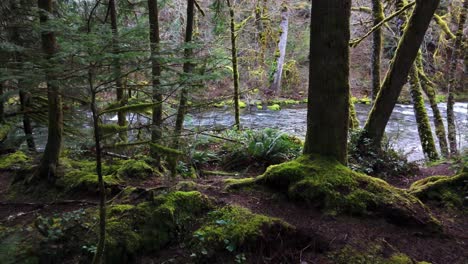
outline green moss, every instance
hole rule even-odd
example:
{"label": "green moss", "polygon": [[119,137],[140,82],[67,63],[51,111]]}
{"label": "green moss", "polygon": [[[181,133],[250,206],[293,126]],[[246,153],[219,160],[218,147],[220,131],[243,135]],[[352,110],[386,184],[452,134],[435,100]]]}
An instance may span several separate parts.
{"label": "green moss", "polygon": [[13,153],[4,155],[0,157],[0,169],[5,170],[9,170],[16,169],[22,167],[27,164],[30,160],[30,159],[25,153],[21,151],[18,151]]}
{"label": "green moss", "polygon": [[281,110],[281,108],[279,104],[275,104],[267,106],[268,109],[273,111],[277,111]]}
{"label": "green moss", "polygon": [[227,206],[210,213],[204,225],[194,232],[194,242],[193,244],[195,251],[202,251],[205,258],[209,258],[216,254],[223,254],[222,251],[228,254],[231,252],[241,252],[252,246],[258,246],[259,241],[265,239],[274,228],[275,232],[275,236],[293,231],[293,227],[278,219],[269,217],[262,215],[254,214],[247,209],[236,206]]}
{"label": "green moss", "polygon": [[[428,209],[417,199],[403,190],[395,188],[382,180],[355,172],[333,160],[317,156],[303,156],[295,160],[278,165],[270,166],[264,174],[258,177],[253,181],[241,182],[237,183],[243,186],[252,182],[270,187],[285,193],[293,200],[321,209],[325,212],[333,214],[338,213],[345,213],[355,215],[380,215],[396,223],[413,224],[439,230],[440,224],[430,213]],[[234,188],[238,185],[232,182],[229,188]]]}
{"label": "green moss", "polygon": [[328,258],[336,264],[414,264],[412,263],[421,264],[427,264],[427,262],[417,262],[413,261],[410,257],[405,254],[401,253],[395,253],[388,258],[383,257],[381,247],[377,246],[372,247],[367,250],[360,250],[347,246],[342,249],[328,254]]}
{"label": "green moss", "polygon": [[10,132],[11,128],[11,125],[7,124],[1,124],[0,127],[0,142],[1,142],[7,137],[9,132]]}
{"label": "green moss", "polygon": [[[98,178],[96,172],[96,166],[94,161],[85,160],[77,161],[65,158],[61,161],[64,172],[63,177],[59,178],[56,183],[57,186],[63,188],[67,191],[73,192],[74,191],[83,191],[98,192]],[[103,178],[106,188],[112,188],[122,183],[119,177],[115,175],[114,167],[103,165]]]}
{"label": "green moss", "polygon": [[132,178],[145,179],[154,174],[154,169],[145,162],[140,160],[135,160],[129,159],[131,160],[126,160],[118,170],[116,175],[123,177]]}
{"label": "green moss", "polygon": [[175,190],[180,191],[192,191],[197,189],[198,184],[192,181],[180,181],[182,182],[178,182],[174,188]]}
{"label": "green moss", "polygon": [[240,179],[230,178],[224,180],[225,185],[225,189],[229,190],[230,189],[237,189],[241,188],[245,186],[250,186],[256,180],[253,178],[244,178]]}
{"label": "green moss", "polygon": [[433,201],[437,202],[443,206],[449,207],[460,208],[464,206],[465,196],[468,189],[468,172],[463,172],[455,176],[433,176],[414,182],[409,189],[410,193],[425,201]]}

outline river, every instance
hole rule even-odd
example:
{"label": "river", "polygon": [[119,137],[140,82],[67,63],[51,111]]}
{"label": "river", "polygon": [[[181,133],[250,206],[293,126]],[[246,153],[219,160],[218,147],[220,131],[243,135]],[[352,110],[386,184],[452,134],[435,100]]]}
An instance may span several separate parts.
{"label": "river", "polygon": [[[250,109],[243,109],[241,115],[241,123],[242,127],[255,129],[270,128],[274,128],[299,137],[304,140],[306,131],[306,120],[307,110],[305,105],[297,107],[289,108],[284,108],[279,111],[262,110],[258,110],[254,107]],[[386,133],[393,147],[394,148],[406,154],[411,161],[419,161],[425,159],[420,145],[417,127],[412,105],[407,105],[397,104],[394,109],[389,122],[386,128]],[[229,127],[233,125],[234,121],[233,115],[231,109],[216,109],[208,111],[192,114],[190,118],[186,121],[185,125],[189,127],[199,127],[204,129]],[[454,109],[456,117],[457,132],[459,149],[468,148],[468,103],[456,103]],[[356,108],[357,114],[362,126],[366,119],[371,105],[360,104],[356,104]],[[446,103],[440,103],[439,108],[445,120],[446,114]],[[429,106],[426,106],[431,122],[432,126],[432,111]],[[437,140],[434,133],[434,138]]]}

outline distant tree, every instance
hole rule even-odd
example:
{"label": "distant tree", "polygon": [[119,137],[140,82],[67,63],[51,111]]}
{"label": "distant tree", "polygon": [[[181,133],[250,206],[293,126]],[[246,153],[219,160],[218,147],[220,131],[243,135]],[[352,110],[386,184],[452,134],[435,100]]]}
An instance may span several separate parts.
{"label": "distant tree", "polygon": [[416,5],[400,40],[389,70],[387,74],[368,117],[367,121],[364,127],[364,132],[361,138],[368,138],[375,147],[380,147],[384,134],[385,128],[402,89],[407,80],[409,72],[414,62],[427,29],[436,9],[437,9],[440,0],[416,0]]}
{"label": "distant tree", "polygon": [[463,35],[464,25],[467,19],[468,1],[464,0],[462,9],[461,9],[458,21],[458,28],[456,34],[455,42],[449,62],[450,63],[449,70],[448,98],[447,105],[447,112],[448,134],[448,140],[450,148],[450,155],[458,155],[457,141],[456,136],[456,128],[454,110],[453,110],[455,101],[454,98],[454,93],[456,88],[457,80],[456,70],[457,68],[457,60],[462,57],[461,50],[463,39]]}
{"label": "distant tree", "polygon": [[[371,61],[372,87],[372,100],[375,100],[381,85],[381,73],[380,75],[381,67],[381,58],[383,41],[382,40],[382,31],[381,27],[378,27],[373,34],[372,53]],[[372,0],[372,5],[373,25],[375,26],[379,25],[380,22],[384,20],[384,13],[381,0]]]}
{"label": "distant tree", "polygon": [[310,31],[310,56],[307,131],[304,149],[304,154],[314,153],[332,157],[345,165],[347,161],[347,138],[349,114],[349,51],[351,0],[313,0]]}

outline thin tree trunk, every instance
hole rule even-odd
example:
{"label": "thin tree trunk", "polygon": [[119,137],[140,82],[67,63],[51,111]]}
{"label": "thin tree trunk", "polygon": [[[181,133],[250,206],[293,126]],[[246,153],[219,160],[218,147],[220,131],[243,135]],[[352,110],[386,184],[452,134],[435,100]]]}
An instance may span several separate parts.
{"label": "thin tree trunk", "polygon": [[[48,105],[48,136],[46,145],[39,169],[39,178],[54,182],[57,176],[56,171],[58,164],[62,145],[63,123],[63,116],[61,92],[56,77],[56,69],[53,69],[54,65],[53,58],[58,49],[54,32],[43,30],[41,33],[42,47],[47,59],[50,64],[46,70],[47,91]],[[41,25],[45,26],[49,20],[49,16],[52,12],[52,0],[38,0],[38,4],[40,16]]]}
{"label": "thin tree trunk", "polygon": [[[126,103],[126,98],[122,80],[122,73],[120,60],[119,55],[120,51],[119,46],[119,38],[117,20],[117,14],[116,9],[115,0],[109,0],[109,5],[111,24],[112,32],[113,36],[112,43],[113,52],[115,56],[113,63],[114,71],[114,75],[116,87],[116,99],[120,106],[125,106],[127,102]],[[117,111],[118,121],[118,126],[126,126],[127,123],[126,118],[126,111]],[[121,139],[125,141],[127,137],[126,132],[121,132],[120,135]]]}
{"label": "thin tree trunk", "polygon": [[[161,64],[158,58],[160,50],[159,18],[159,13],[157,0],[148,0],[149,19],[150,29],[150,43],[151,55],[152,75],[153,103],[155,104],[153,107],[151,141],[156,144],[161,144],[162,133],[163,95],[161,91],[161,81],[160,81],[162,70]],[[161,167],[161,157],[156,149],[152,148],[151,153],[157,167]]]}
{"label": "thin tree trunk", "polygon": [[416,0],[416,5],[402,37],[399,42],[398,47],[388,72],[376,99],[364,128],[364,132],[362,136],[370,139],[373,143],[375,147],[380,147],[386,126],[403,86],[407,81],[408,75],[417,55],[418,51],[430,22],[435,11],[439,4],[440,0]]}
{"label": "thin tree trunk", "polygon": [[91,105],[90,105],[93,118],[93,125],[94,135],[96,154],[96,172],[98,177],[99,193],[99,237],[95,255],[92,262],[94,264],[98,264],[103,262],[103,258],[105,250],[106,224],[106,202],[105,187],[102,172],[102,149],[100,143],[101,138],[99,128],[99,115],[96,104],[96,92],[94,88],[93,81],[93,71],[92,66],[88,73],[88,79],[89,87],[91,95]]}
{"label": "thin tree trunk", "polygon": [[360,123],[357,117],[357,113],[355,107],[355,106],[351,99],[352,97],[350,93],[349,100],[349,129],[353,130],[358,129],[359,129],[360,125]]}
{"label": "thin tree trunk", "polygon": [[428,98],[433,114],[433,121],[437,138],[438,138],[439,146],[443,157],[447,158],[449,155],[446,132],[444,124],[443,119],[436,101],[436,93],[432,83],[426,75],[424,71],[424,68],[422,60],[422,55],[419,51],[416,63],[418,69],[418,73],[422,89]]}
{"label": "thin tree trunk", "polygon": [[[380,27],[373,33],[372,55],[371,59],[372,63],[371,69],[372,79],[372,101],[374,101],[377,95],[381,85],[381,72],[380,74],[381,66],[382,40],[382,31]],[[372,0],[373,25],[376,26],[384,19],[384,14],[382,5],[381,0]]]}
{"label": "thin tree trunk", "polygon": [[307,130],[304,148],[304,154],[318,154],[334,158],[343,164],[347,164],[347,138],[349,114],[349,51],[351,0],[313,0],[310,31],[310,56]]}
{"label": "thin tree trunk", "polygon": [[288,36],[289,16],[289,12],[287,7],[284,1],[282,5],[281,16],[281,21],[280,26],[281,32],[280,39],[278,45],[277,52],[278,53],[274,55],[277,56],[277,67],[275,72],[273,81],[270,89],[272,90],[273,94],[277,94],[281,89],[281,85],[283,69],[284,64],[285,60],[287,43]]}
{"label": "thin tree trunk", "polygon": [[439,159],[431,129],[429,119],[425,107],[425,105],[421,90],[421,86],[420,81],[415,62],[415,64],[410,71],[409,75],[410,87],[410,92],[414,108],[414,112],[417,124],[420,141],[424,155],[431,161],[434,161]]}
{"label": "thin tree trunk", "polygon": [[4,112],[4,97],[3,99],[4,91],[4,85],[3,81],[0,81],[0,124],[4,124],[5,123]]}
{"label": "thin tree trunk", "polygon": [[234,9],[231,4],[230,0],[227,0],[227,4],[229,8],[230,14],[230,24],[231,46],[231,54],[233,70],[234,91],[234,95],[233,102],[234,100],[235,121],[234,128],[238,131],[240,128],[240,111],[239,102],[240,98],[239,77],[238,64],[237,60],[237,56],[236,37],[237,39],[235,28],[235,22]]}
{"label": "thin tree trunk", "polygon": [[[194,64],[190,61],[193,59],[193,48],[189,46],[192,41],[193,37],[194,10],[194,0],[188,0],[187,7],[187,16],[185,38],[185,42],[186,46],[184,49],[184,55],[185,61],[183,67],[184,76],[183,85],[189,85],[188,79],[190,78],[194,68]],[[176,120],[174,134],[173,148],[178,149],[180,145],[180,140],[181,134],[183,127],[183,122],[185,117],[187,105],[187,100],[188,92],[186,87],[183,87],[181,91],[179,105]],[[171,166],[172,173],[174,174],[175,166],[175,160],[173,160]]]}
{"label": "thin tree trunk", "polygon": [[468,5],[468,0],[463,0],[463,7],[460,11],[458,28],[456,34],[455,44],[453,48],[450,61],[449,74],[448,96],[447,107],[448,138],[450,149],[450,154],[453,156],[458,155],[457,143],[456,134],[456,128],[454,110],[454,106],[455,102],[454,97],[454,93],[456,88],[457,80],[456,75],[458,58],[460,58],[461,54],[460,49],[462,44],[463,38],[463,31],[466,20]]}
{"label": "thin tree trunk", "polygon": [[[34,140],[33,135],[33,130],[30,117],[29,116],[28,112],[30,111],[31,103],[31,95],[30,93],[23,90],[21,90],[20,90],[19,94],[20,100],[20,109],[23,113],[24,111],[23,118],[23,130],[26,137],[26,139],[27,145],[29,150],[34,152],[36,149]],[[24,88],[23,87],[21,80],[19,84],[20,88],[20,89]]]}

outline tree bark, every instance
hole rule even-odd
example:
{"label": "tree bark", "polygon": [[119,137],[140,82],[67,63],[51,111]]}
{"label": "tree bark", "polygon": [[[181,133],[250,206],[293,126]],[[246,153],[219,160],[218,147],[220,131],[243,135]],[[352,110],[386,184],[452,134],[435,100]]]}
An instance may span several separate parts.
{"label": "tree bark", "polygon": [[349,102],[349,129],[353,130],[358,129],[359,129],[360,125],[360,123],[357,117],[357,113],[355,107],[355,106],[351,99],[351,95],[350,93]]}
{"label": "tree bark", "polygon": [[94,79],[92,65],[88,73],[88,79],[89,87],[91,95],[91,106],[90,104],[93,120],[93,125],[94,135],[96,154],[96,171],[98,179],[99,191],[99,237],[95,255],[92,262],[94,264],[98,264],[103,262],[103,258],[105,250],[106,224],[106,203],[105,186],[103,178],[102,169],[102,150],[100,142],[101,138],[99,126],[99,115],[98,110],[96,104],[96,92],[94,88],[93,81]]}
{"label": "tree bark", "polygon": [[429,101],[433,114],[433,121],[437,138],[438,138],[439,146],[443,157],[447,158],[449,155],[447,140],[446,132],[441,113],[436,100],[436,93],[433,84],[425,74],[424,69],[421,52],[419,52],[416,61],[417,68],[421,86]]}
{"label": "tree bark", "polygon": [[4,101],[3,97],[4,93],[4,85],[3,81],[0,81],[0,124],[4,124],[5,122],[4,113],[5,115],[4,108]]}
{"label": "tree bark", "polygon": [[281,89],[281,85],[283,69],[284,64],[285,60],[287,43],[288,36],[289,16],[289,12],[288,8],[283,1],[281,13],[281,21],[280,25],[281,33],[276,53],[275,52],[275,57],[277,57],[277,62],[276,60],[277,65],[276,72],[275,70],[273,81],[270,88],[274,94],[278,94]]}
{"label": "tree bark", "polygon": [[350,26],[351,0],[313,0],[310,31],[310,56],[307,130],[304,148],[304,154],[310,154],[314,153],[325,156],[329,156],[344,164],[347,162],[347,138],[349,114],[349,54]]}
{"label": "tree bark", "polygon": [[421,90],[421,86],[420,81],[415,62],[415,64],[410,71],[409,75],[410,87],[410,92],[414,108],[414,112],[417,124],[418,132],[420,141],[424,155],[431,161],[435,161],[439,159],[431,129],[429,119],[425,107],[425,105]]}
{"label": "tree bark", "polygon": [[[382,39],[382,31],[380,26],[373,34],[372,54],[371,58],[372,64],[371,68],[372,82],[372,101],[374,101],[377,95],[381,85],[381,76],[380,72],[381,68]],[[381,0],[372,0],[373,25],[376,26],[382,21],[384,20],[384,14],[382,5]]]}
{"label": "tree bark", "polygon": [[[194,8],[194,0],[188,0],[187,7],[187,18],[186,23],[185,42],[186,46],[184,49],[184,55],[185,61],[183,67],[184,76],[183,85],[189,85],[188,80],[193,71],[194,67],[193,63],[191,61],[193,58],[193,48],[189,46],[193,39]],[[173,148],[178,149],[180,145],[180,139],[187,106],[187,100],[188,92],[186,87],[183,87],[181,91],[175,126],[174,135]],[[171,169],[174,175],[175,165],[175,161],[171,161]]]}
{"label": "tree bark", "polygon": [[[115,0],[109,0],[109,6],[111,23],[112,35],[113,35],[112,42],[112,51],[115,56],[113,63],[114,70],[114,74],[116,89],[116,99],[120,106],[125,106],[127,102],[126,103],[126,98],[122,80],[122,73],[121,64],[119,56],[120,51],[119,44],[119,39],[117,19],[117,13],[116,9]],[[126,118],[126,111],[118,111],[117,113],[119,126],[126,126],[127,123]],[[126,132],[120,132],[121,139],[125,141],[127,137]]]}
{"label": "tree bark", "polygon": [[33,130],[30,117],[29,116],[28,112],[30,111],[31,103],[31,93],[22,90],[23,86],[21,80],[19,83],[20,89],[21,89],[19,93],[20,101],[20,109],[23,113],[24,111],[23,118],[23,130],[26,137],[26,139],[27,145],[29,150],[34,152],[36,149],[34,140],[33,135]]}
{"label": "tree bark", "polygon": [[[47,91],[48,105],[48,136],[46,145],[39,169],[39,178],[46,179],[50,182],[54,182],[57,176],[56,171],[58,164],[62,145],[63,123],[63,119],[62,100],[60,88],[57,82],[56,72],[53,59],[58,50],[56,39],[54,32],[43,30],[41,33],[42,48],[49,64],[46,70]],[[38,0],[38,4],[40,17],[40,22],[45,27],[49,20],[49,16],[52,12],[52,0]]]}
{"label": "tree bark", "polygon": [[234,9],[231,4],[230,0],[227,0],[227,4],[229,8],[230,16],[230,25],[231,47],[231,55],[233,70],[234,91],[233,100],[234,102],[235,120],[234,128],[239,131],[240,127],[240,108],[239,103],[240,97],[239,76],[237,56],[236,37],[235,22]]}
{"label": "tree bark", "polygon": [[455,44],[453,48],[450,60],[448,92],[447,111],[448,135],[448,140],[450,148],[450,154],[454,156],[458,155],[457,141],[456,134],[456,128],[454,110],[453,110],[455,102],[454,97],[454,93],[456,88],[457,82],[456,74],[458,58],[462,57],[461,56],[461,47],[463,39],[463,31],[466,20],[468,5],[468,0],[463,0],[463,6],[460,12],[458,28],[456,33]]}
{"label": "tree bark", "polygon": [[[152,127],[151,142],[157,144],[161,144],[162,132],[163,96],[161,89],[161,81],[160,81],[162,70],[161,64],[157,57],[159,56],[160,50],[159,15],[157,0],[148,0],[149,19],[150,29],[150,44],[151,54],[152,76],[152,92],[154,107],[153,105],[152,122]],[[152,148],[151,151],[151,155],[154,160],[157,167],[161,167],[161,157],[156,149]]]}
{"label": "tree bark", "polygon": [[420,46],[424,38],[425,33],[428,27],[434,13],[439,4],[440,0],[416,0],[416,5],[402,37],[399,42],[397,50],[391,64],[388,72],[371,110],[367,121],[364,127],[364,132],[362,137],[368,137],[375,147],[380,147],[386,126],[397,100],[403,86],[407,81],[408,75],[416,57]]}

